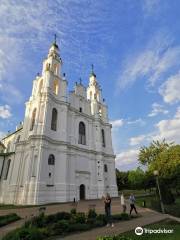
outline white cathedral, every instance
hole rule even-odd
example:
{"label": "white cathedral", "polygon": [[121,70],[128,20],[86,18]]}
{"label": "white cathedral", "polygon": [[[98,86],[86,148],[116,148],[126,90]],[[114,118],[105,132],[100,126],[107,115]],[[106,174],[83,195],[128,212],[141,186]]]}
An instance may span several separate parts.
{"label": "white cathedral", "polygon": [[60,57],[59,48],[56,41],[51,45],[47,58],[43,62],[42,76],[38,75],[33,82],[32,94],[26,104],[24,122],[17,127],[15,132],[9,134],[0,141],[0,203],[11,204],[39,204],[59,202],[66,202],[84,199],[98,199],[108,192],[113,197],[118,196],[115,172],[115,157],[112,146],[111,125],[108,120],[108,112],[107,107],[101,95],[101,90],[93,70],[90,75],[88,88],[84,87],[81,82],[75,84],[74,90],[67,94],[67,81],[65,75],[61,76],[62,61]]}

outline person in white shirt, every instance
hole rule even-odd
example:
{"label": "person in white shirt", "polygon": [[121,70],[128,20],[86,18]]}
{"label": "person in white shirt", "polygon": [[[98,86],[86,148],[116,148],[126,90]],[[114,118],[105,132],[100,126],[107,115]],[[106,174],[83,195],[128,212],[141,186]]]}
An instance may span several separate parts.
{"label": "person in white shirt", "polygon": [[131,215],[133,208],[135,212],[137,214],[138,214],[135,206],[135,198],[133,194],[131,194],[129,198],[130,204],[130,215]]}
{"label": "person in white shirt", "polygon": [[127,212],[126,211],[126,207],[125,200],[123,192],[122,192],[120,197],[121,201],[121,205],[123,209],[123,213]]}

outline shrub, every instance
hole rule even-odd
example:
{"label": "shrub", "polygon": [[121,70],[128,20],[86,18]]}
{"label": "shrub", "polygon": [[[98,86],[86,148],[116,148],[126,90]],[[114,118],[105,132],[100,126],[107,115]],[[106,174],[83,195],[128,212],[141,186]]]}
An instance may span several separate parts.
{"label": "shrub", "polygon": [[43,233],[37,228],[26,228],[22,227],[22,228],[16,230],[8,234],[5,237],[4,236],[2,240],[26,240],[24,239],[29,240],[43,240],[45,237]]}
{"label": "shrub", "polygon": [[122,220],[122,214],[115,214],[112,216],[113,220],[117,221]]}
{"label": "shrub", "polygon": [[150,202],[150,204],[152,208],[153,209],[158,211],[162,211],[161,210],[160,202],[157,200],[152,199]]}
{"label": "shrub", "polygon": [[25,224],[25,225],[27,228],[28,224],[35,227],[40,228],[45,227],[46,224],[45,219],[46,219],[44,213],[42,213],[38,216],[36,216],[34,217]]}
{"label": "shrub", "polygon": [[18,220],[21,219],[16,213],[11,213],[13,214],[3,215],[5,216],[0,216],[0,227],[4,226],[10,223]]}
{"label": "shrub", "polygon": [[50,230],[51,235],[60,235],[69,231],[69,226],[70,226],[68,221],[66,220],[62,220],[58,221],[59,222],[53,224],[50,228],[49,230]]}
{"label": "shrub", "polygon": [[81,231],[85,231],[91,229],[91,226],[87,224],[76,223],[69,226],[69,232]]}
{"label": "shrub", "polygon": [[59,220],[69,220],[71,218],[71,214],[67,212],[59,212],[55,214],[56,221]]}
{"label": "shrub", "polygon": [[96,213],[95,209],[90,209],[88,212],[88,213],[87,217],[90,218],[96,218],[97,217],[97,213]]}
{"label": "shrub", "polygon": [[168,189],[166,185],[162,184],[161,183],[160,187],[162,198],[163,203],[166,204],[173,204],[175,201],[175,199],[170,189],[169,188]]}
{"label": "shrub", "polygon": [[77,213],[76,208],[72,208],[74,209],[71,209],[70,213],[73,215],[75,215]]}
{"label": "shrub", "polygon": [[100,215],[97,215],[96,220],[99,221],[103,222],[103,224],[106,224],[107,223],[107,219],[106,215],[102,214],[98,214]]}
{"label": "shrub", "polygon": [[78,212],[74,217],[75,222],[78,223],[85,223],[86,221],[85,213],[81,212]]}
{"label": "shrub", "polygon": [[130,216],[126,213],[121,213],[121,219],[124,220],[129,220],[130,218]]}

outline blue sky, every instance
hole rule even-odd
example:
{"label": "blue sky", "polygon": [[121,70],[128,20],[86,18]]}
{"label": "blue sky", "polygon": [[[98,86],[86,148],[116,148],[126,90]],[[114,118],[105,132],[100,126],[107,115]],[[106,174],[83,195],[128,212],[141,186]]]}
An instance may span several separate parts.
{"label": "blue sky", "polygon": [[103,89],[103,95],[109,107],[109,118],[113,126],[112,130],[114,149],[117,156],[115,165],[121,170],[127,170],[137,167],[137,157],[140,146],[146,145],[153,140],[165,138],[169,141],[180,143],[180,110],[179,106],[180,98],[180,18],[179,10],[180,6],[179,0],[123,0],[119,1],[101,0],[37,0],[0,0],[0,7],[0,129],[0,136],[4,135],[8,130],[13,131],[15,127],[24,117],[24,102],[28,100],[32,87],[32,82],[37,72],[41,72],[42,62],[46,55],[56,32],[63,62],[63,70],[66,74],[69,84],[69,91],[73,88],[75,82],[81,77],[85,85],[87,86],[91,63],[94,64],[97,77]]}

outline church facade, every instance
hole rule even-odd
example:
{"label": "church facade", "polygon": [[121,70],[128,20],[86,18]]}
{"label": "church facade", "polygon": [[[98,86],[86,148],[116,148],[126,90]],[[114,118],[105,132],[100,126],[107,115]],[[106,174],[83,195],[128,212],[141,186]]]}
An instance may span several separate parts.
{"label": "church facade", "polygon": [[61,74],[62,61],[60,57],[59,48],[56,41],[51,45],[47,58],[43,61],[42,74],[37,76],[33,83],[32,94],[26,104],[24,122],[19,125],[14,133],[9,134],[1,140],[0,149],[0,203],[13,204],[41,204],[55,202],[64,202],[83,199],[97,199],[108,193],[113,197],[118,196],[115,172],[115,157],[112,146],[111,125],[108,120],[108,109],[102,97],[101,90],[93,70],[90,75],[88,88],[84,87],[81,82],[75,84],[74,90],[67,94],[67,81],[65,75]]}

